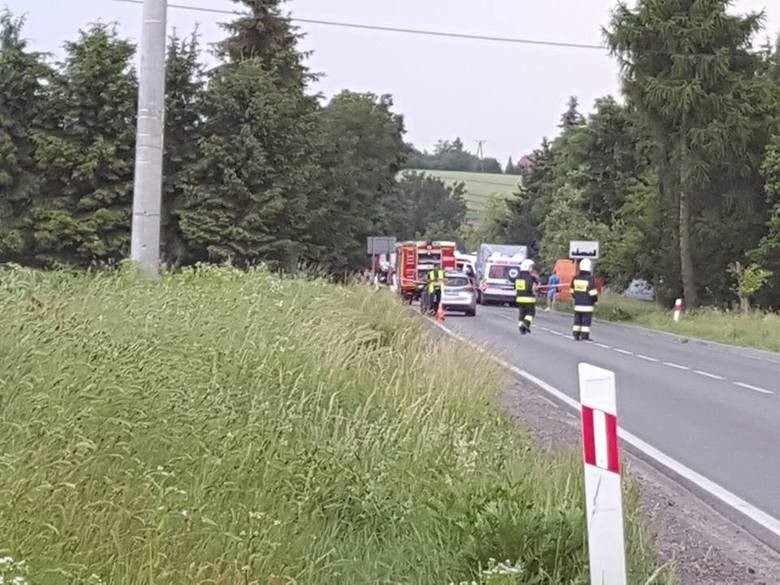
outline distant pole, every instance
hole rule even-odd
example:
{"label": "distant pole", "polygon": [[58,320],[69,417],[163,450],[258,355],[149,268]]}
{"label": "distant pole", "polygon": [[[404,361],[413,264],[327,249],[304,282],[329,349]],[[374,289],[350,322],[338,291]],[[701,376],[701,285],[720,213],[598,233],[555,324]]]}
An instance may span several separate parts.
{"label": "distant pole", "polygon": [[167,0],[143,0],[143,22],[140,57],[137,134],[131,244],[131,259],[139,264],[143,270],[151,276],[159,276],[162,185],[163,144],[164,128],[165,86],[166,28]]}
{"label": "distant pole", "polygon": [[482,172],[484,172],[483,151],[483,146],[486,141],[487,140],[476,140],[476,141],[478,145],[477,155],[480,161],[480,168]]}

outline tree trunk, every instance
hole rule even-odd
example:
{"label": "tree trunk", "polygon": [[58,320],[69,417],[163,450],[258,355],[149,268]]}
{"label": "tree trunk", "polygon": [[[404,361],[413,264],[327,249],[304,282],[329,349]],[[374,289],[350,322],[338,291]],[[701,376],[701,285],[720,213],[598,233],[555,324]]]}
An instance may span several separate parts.
{"label": "tree trunk", "polygon": [[681,274],[683,289],[683,293],[686,307],[693,308],[698,305],[698,297],[696,287],[695,272],[691,248],[690,225],[690,204],[689,195],[684,188],[680,190],[679,210],[679,236],[681,267]]}

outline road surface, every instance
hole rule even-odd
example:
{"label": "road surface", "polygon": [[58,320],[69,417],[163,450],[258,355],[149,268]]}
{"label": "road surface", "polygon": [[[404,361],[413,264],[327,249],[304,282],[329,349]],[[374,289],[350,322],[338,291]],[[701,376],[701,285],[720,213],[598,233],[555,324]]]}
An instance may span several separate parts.
{"label": "road surface", "polygon": [[447,315],[445,327],[576,400],[578,396],[577,364],[584,361],[614,371],[616,375],[620,426],[646,443],[756,508],[752,521],[761,513],[768,515],[769,530],[779,537],[780,515],[780,354],[769,353],[691,340],[686,343],[679,337],[628,326],[598,322],[594,324],[591,342],[575,342],[571,337],[571,315],[539,311],[532,335],[523,337],[518,334],[516,309],[480,306],[476,318]]}

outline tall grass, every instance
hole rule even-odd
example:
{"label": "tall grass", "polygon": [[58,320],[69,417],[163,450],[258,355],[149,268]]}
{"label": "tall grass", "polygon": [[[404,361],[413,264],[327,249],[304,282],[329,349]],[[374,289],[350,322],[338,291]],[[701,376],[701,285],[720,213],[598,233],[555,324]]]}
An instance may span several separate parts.
{"label": "tall grass", "polygon": [[[427,336],[419,322],[385,294],[302,281],[280,280],[260,270],[246,273],[226,268],[198,268],[148,284],[127,271],[112,275],[45,274],[21,270],[3,272],[0,290],[0,558],[10,559],[0,569],[7,583],[21,565],[28,583],[149,584],[155,583],[272,584],[430,583],[587,584],[582,482],[578,455],[541,453],[492,400],[506,380],[492,364],[451,342]],[[655,567],[634,512],[628,516],[633,583],[644,583]]]}
{"label": "tall grass", "polygon": [[764,349],[772,351],[780,351],[780,315],[758,311],[747,313],[723,311],[705,308],[685,312],[679,322],[674,322],[672,309],[663,310],[651,303],[629,299],[616,295],[605,295],[600,302],[596,314],[597,318],[615,321],[631,322],[646,327],[692,337],[700,338],[723,343]]}

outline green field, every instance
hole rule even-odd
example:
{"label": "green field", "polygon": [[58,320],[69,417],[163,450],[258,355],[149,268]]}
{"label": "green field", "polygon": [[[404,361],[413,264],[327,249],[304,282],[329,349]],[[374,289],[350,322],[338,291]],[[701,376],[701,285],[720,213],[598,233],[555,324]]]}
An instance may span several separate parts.
{"label": "green field", "polygon": [[427,171],[416,171],[440,178],[446,183],[451,185],[461,182],[465,185],[467,202],[469,209],[469,217],[476,219],[480,217],[491,197],[508,198],[517,192],[521,176],[511,175],[446,171]]}
{"label": "green field", "polygon": [[[580,454],[543,452],[494,404],[506,377],[493,363],[455,342],[435,336],[388,293],[362,288],[340,288],[314,281],[280,280],[265,272],[201,266],[153,283],[138,280],[133,273],[78,275],[6,270],[0,282],[0,551],[3,582],[107,584],[199,583],[328,584],[404,583],[587,584],[585,522]],[[636,513],[636,493],[627,485],[631,584],[644,584],[654,569]],[[669,576],[651,583],[672,583]]]}

